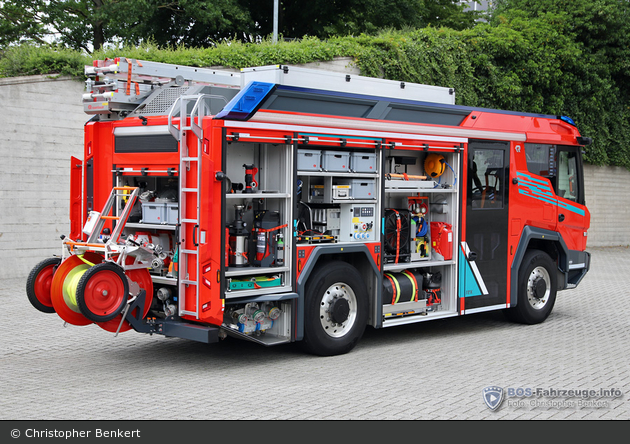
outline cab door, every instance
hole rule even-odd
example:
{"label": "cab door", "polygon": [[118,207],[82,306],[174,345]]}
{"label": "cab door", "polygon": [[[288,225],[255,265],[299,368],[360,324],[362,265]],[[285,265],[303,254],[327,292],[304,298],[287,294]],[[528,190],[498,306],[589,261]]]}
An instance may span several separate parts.
{"label": "cab door", "polygon": [[557,175],[556,179],[557,209],[557,230],[561,235],[569,250],[583,251],[586,247],[586,232],[590,224],[590,215],[585,206],[582,163],[580,151],[581,147],[571,146],[559,146],[557,152]]}
{"label": "cab door", "polygon": [[507,292],[508,217],[508,187],[510,146],[509,142],[484,141],[469,141],[467,165],[468,164],[465,225],[460,248],[460,296],[465,299],[459,304],[465,312],[476,309],[506,304]]}

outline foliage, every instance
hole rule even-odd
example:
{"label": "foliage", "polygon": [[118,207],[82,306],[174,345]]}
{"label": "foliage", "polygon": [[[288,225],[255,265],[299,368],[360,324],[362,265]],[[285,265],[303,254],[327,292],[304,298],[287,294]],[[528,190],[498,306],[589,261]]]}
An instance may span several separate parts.
{"label": "foliage", "polygon": [[[244,42],[257,42],[273,32],[273,0],[2,0],[0,11],[0,48],[13,43],[32,41],[40,43],[52,39],[65,46],[90,52],[108,45],[137,45],[149,42],[163,48],[171,46],[202,47],[214,47],[218,42],[237,40]],[[463,12],[464,6],[456,0],[311,0],[307,3],[302,0],[284,0],[279,3],[279,32],[287,39],[297,39],[305,36],[325,38],[335,35],[345,35],[374,32],[383,27],[401,28],[406,26],[419,27],[437,23],[459,29],[472,26],[477,15],[474,11]]]}
{"label": "foliage", "polygon": [[76,77],[82,77],[84,70],[84,66],[91,63],[91,57],[86,56],[84,53],[71,49],[61,47],[41,46],[37,46],[30,44],[22,44],[24,45],[12,47],[4,51],[0,60],[0,77],[8,77],[51,74],[58,75],[66,75]]}
{"label": "foliage", "polygon": [[[274,45],[268,37],[257,43],[248,43],[236,38],[219,42],[212,47],[163,46],[155,42],[97,51],[91,56],[59,47],[47,48],[25,45],[7,48],[0,58],[0,76],[59,73],[81,77],[83,65],[90,64],[92,59],[120,56],[191,66],[222,66],[236,68],[274,64],[295,64],[331,60],[336,57],[350,57],[363,75],[451,87],[455,88],[457,103],[462,105],[569,116],[575,120],[582,134],[593,138],[594,144],[586,148],[586,160],[594,164],[630,167],[630,90],[628,82],[629,45],[630,39],[627,0],[594,0],[595,8],[590,7],[590,0],[531,0],[501,0],[491,21],[459,30],[451,28],[427,26],[422,28],[386,29],[372,35],[366,33],[349,36],[331,36],[325,40],[314,37],[304,37],[298,40],[282,40]],[[520,8],[503,9],[511,1]],[[608,26],[611,33],[601,33]]]}
{"label": "foliage", "polygon": [[549,56],[555,56],[560,48],[558,35],[566,42],[561,45],[567,49],[570,42],[572,53],[567,53],[558,69],[557,81],[560,88],[539,91],[551,100],[562,101],[565,111],[575,119],[583,133],[593,135],[594,144],[587,148],[587,159],[594,164],[609,164],[630,167],[630,61],[630,3],[626,0],[497,0],[491,24],[498,29],[506,26],[524,29],[546,29],[554,33],[549,50]]}

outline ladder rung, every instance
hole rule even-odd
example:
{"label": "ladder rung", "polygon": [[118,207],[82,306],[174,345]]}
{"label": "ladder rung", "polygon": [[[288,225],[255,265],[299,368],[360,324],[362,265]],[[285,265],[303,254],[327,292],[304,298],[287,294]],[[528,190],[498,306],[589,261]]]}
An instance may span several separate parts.
{"label": "ladder rung", "polygon": [[183,249],[179,251],[186,254],[195,254],[195,255],[199,253],[195,250]]}
{"label": "ladder rung", "polygon": [[194,223],[196,224],[200,222],[196,219],[181,219],[180,223]]}
{"label": "ladder rung", "polygon": [[197,188],[182,188],[181,191],[184,192],[199,192],[199,189]]}
{"label": "ladder rung", "polygon": [[121,218],[117,216],[101,216],[101,219],[114,220],[118,220]]}
{"label": "ladder rung", "polygon": [[192,280],[180,280],[180,283],[191,285],[197,285],[197,282]]}
{"label": "ladder rung", "polygon": [[182,157],[181,160],[184,161],[193,161],[198,162],[199,160],[199,158],[197,157]]}

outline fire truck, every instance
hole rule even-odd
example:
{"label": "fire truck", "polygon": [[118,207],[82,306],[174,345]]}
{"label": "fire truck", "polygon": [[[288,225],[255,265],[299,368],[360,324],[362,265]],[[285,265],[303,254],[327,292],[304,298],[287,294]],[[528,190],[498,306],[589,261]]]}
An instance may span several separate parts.
{"label": "fire truck", "polygon": [[282,65],[257,67],[231,72],[119,58],[97,61],[86,69],[85,112],[91,116],[85,125],[84,158],[71,158],[70,229],[61,241],[61,253],[37,264],[27,278],[26,293],[35,309],[57,314],[65,323],[80,326],[92,324],[115,334],[130,330],[209,343],[232,337],[270,346],[298,341],[309,352],[322,356],[352,351],[368,325],[377,329],[501,309],[509,319],[526,324],[542,323],[551,313],[558,291],[577,287],[590,268],[590,254],[585,251],[590,217],[584,198],[582,149],[592,141],[581,135],[569,117],[457,106],[453,89]]}

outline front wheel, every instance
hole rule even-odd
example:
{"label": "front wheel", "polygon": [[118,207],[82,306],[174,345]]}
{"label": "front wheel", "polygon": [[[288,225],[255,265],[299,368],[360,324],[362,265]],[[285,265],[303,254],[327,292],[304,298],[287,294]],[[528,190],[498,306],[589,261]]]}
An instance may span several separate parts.
{"label": "front wheel", "polygon": [[506,310],[507,317],[511,320],[526,324],[536,324],[545,321],[550,314],[555,303],[557,290],[557,266],[547,253],[539,250],[529,250],[524,257],[518,275],[518,298],[516,307]]}
{"label": "front wheel", "polygon": [[368,313],[368,301],[366,285],[357,269],[345,262],[335,261],[326,264],[317,270],[309,279],[306,290],[305,315],[305,330],[302,345],[308,352],[323,356],[337,355],[346,353],[354,348],[363,334],[367,323]]}

